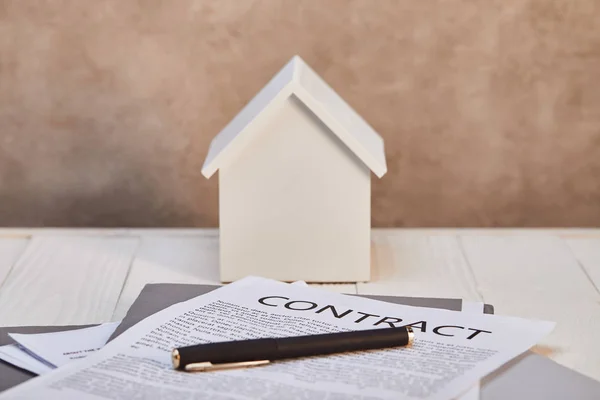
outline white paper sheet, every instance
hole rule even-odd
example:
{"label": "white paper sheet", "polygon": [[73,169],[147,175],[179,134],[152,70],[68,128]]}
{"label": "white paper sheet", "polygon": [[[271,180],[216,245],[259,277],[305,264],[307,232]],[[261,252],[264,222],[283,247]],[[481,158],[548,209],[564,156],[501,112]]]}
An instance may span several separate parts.
{"label": "white paper sheet", "polygon": [[[480,314],[484,312],[484,303],[478,302],[471,302],[463,300],[462,305],[462,309],[461,311],[465,313]],[[455,400],[479,400],[480,396],[480,382],[475,383],[469,390]]]}
{"label": "white paper sheet", "polygon": [[9,345],[0,347],[0,359],[18,367],[40,375],[48,372],[56,367],[64,365],[70,361],[86,357],[90,354],[102,348],[115,330],[120,322],[107,323],[92,327],[66,331],[36,334],[24,334],[8,333],[19,345]]}
{"label": "white paper sheet", "polygon": [[[470,313],[475,314],[480,314],[484,312],[484,303],[480,302],[472,302],[463,300],[462,305],[462,312]],[[480,396],[480,382],[478,382],[469,389],[464,393],[456,398],[455,400],[479,400]],[[306,282],[302,281],[297,281],[291,284],[295,285],[308,286]]]}
{"label": "white paper sheet", "polygon": [[9,336],[20,345],[39,358],[56,367],[62,366],[73,360],[87,357],[91,353],[95,352],[101,349],[106,343],[119,324],[119,322],[111,322],[92,327],[66,331],[36,334],[27,334],[9,333]]}
{"label": "white paper sheet", "polygon": [[0,359],[19,368],[26,370],[39,375],[43,374],[52,370],[53,368],[36,359],[22,350],[15,344],[9,344],[11,345],[0,346]]}
{"label": "white paper sheet", "polygon": [[[479,315],[443,310],[397,305],[305,287],[250,277],[185,302],[176,304],[147,318],[128,330],[95,354],[74,364],[70,364],[1,394],[0,399],[36,398],[53,399],[126,399],[133,398],[256,399],[452,399],[465,392],[481,378],[530,347],[552,330],[554,323],[488,315]],[[170,350],[174,347],[200,343],[263,337],[297,336],[306,334],[400,326],[406,324],[412,326],[417,337],[412,347],[343,354],[276,362],[263,367],[192,374],[171,370]]]}

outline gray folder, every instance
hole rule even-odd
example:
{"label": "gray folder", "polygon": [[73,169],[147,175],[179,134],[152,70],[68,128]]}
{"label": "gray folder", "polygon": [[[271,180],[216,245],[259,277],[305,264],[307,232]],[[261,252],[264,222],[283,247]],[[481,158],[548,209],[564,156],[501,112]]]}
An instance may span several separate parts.
{"label": "gray folder", "polygon": [[[515,398],[540,399],[600,399],[600,383],[556,363],[549,359],[531,352],[527,352],[488,376],[482,382],[481,399],[488,400]],[[171,305],[214,290],[217,286],[176,284],[151,284],[146,285],[111,338],[111,340],[144,318]],[[438,308],[460,311],[462,307],[462,301],[457,299],[415,298],[386,296],[362,296],[393,303],[425,307]],[[35,376],[35,375],[0,362],[0,392]],[[12,343],[6,332],[38,333],[80,328],[71,326],[67,327],[52,327],[0,328],[0,345]],[[484,313],[493,313],[493,307],[485,304]]]}

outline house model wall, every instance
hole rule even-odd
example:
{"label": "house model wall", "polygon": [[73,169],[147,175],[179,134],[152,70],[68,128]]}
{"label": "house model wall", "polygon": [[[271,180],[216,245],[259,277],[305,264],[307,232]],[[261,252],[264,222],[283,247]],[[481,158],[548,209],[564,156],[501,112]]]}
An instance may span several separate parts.
{"label": "house model wall", "polygon": [[212,141],[202,172],[208,178],[219,169],[220,261],[221,281],[229,282],[251,274],[285,281],[302,280],[314,282],[349,282],[370,280],[370,171],[381,177],[386,171],[383,140],[314,72],[296,55]]}

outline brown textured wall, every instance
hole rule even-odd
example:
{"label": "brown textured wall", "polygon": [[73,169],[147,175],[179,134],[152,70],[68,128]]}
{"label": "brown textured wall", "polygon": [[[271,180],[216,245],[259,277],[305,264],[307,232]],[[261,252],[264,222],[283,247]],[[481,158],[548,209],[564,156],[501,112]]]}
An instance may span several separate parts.
{"label": "brown textured wall", "polygon": [[217,179],[206,181],[199,172],[210,140],[293,54],[299,53],[385,138],[389,173],[373,185],[373,225],[383,226],[600,226],[600,2],[596,0],[523,0],[467,1],[359,0],[67,1],[0,0],[0,225],[71,226],[217,226]]}

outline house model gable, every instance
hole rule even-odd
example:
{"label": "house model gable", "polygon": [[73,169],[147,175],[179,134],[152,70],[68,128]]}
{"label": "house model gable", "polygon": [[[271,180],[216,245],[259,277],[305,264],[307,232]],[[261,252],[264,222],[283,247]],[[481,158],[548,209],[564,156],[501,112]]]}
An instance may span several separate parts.
{"label": "house model gable", "polygon": [[367,281],[370,276],[370,235],[371,175],[382,176],[386,171],[383,139],[313,71],[298,57],[294,57],[243,109],[212,141],[202,171],[207,178],[219,170],[219,233],[221,281],[229,282],[252,274],[285,281],[303,280],[313,282],[346,282]]}
{"label": "house model gable", "polygon": [[298,56],[294,56],[212,141],[201,172],[206,178],[210,178],[219,168],[237,155],[252,139],[252,134],[260,134],[252,127],[270,116],[270,113],[280,108],[290,96],[294,96],[302,103],[334,133],[377,177],[381,178],[387,171],[383,140],[363,118],[359,115],[321,78]]}

